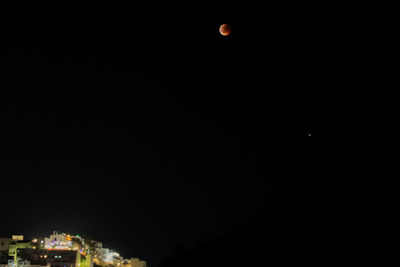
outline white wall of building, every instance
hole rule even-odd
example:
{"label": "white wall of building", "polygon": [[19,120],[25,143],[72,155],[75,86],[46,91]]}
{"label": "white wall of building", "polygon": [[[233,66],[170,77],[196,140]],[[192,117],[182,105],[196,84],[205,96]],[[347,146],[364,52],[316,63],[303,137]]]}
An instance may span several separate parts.
{"label": "white wall of building", "polygon": [[24,260],[18,260],[17,265],[16,267],[30,267],[30,261]]}
{"label": "white wall of building", "polygon": [[44,243],[44,247],[48,249],[50,248],[59,249],[64,249],[71,248],[72,246],[72,242],[69,240],[67,240],[67,235],[63,234],[54,234],[49,237],[50,238],[45,238]]}

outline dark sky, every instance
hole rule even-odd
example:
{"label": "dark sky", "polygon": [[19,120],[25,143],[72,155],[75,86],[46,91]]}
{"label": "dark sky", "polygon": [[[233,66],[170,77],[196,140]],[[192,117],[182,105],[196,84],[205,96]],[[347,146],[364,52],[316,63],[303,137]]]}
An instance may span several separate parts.
{"label": "dark sky", "polygon": [[[191,244],[203,240],[210,240],[291,194],[300,185],[306,185],[318,191],[329,171],[312,165],[327,148],[326,127],[333,128],[335,133],[343,133],[339,122],[331,120],[332,114],[341,115],[345,106],[357,99],[360,84],[370,86],[381,79],[380,64],[386,55],[374,52],[386,34],[386,24],[374,13],[358,11],[362,15],[346,12],[346,8],[331,9],[320,6],[243,6],[206,5],[194,7],[151,4],[147,7],[119,3],[72,5],[65,1],[54,1],[50,4],[26,2],[17,4],[2,1],[0,8],[1,27],[0,158],[1,196],[3,204],[0,232],[2,236],[14,234],[47,235],[53,230],[89,235],[120,251],[123,256],[144,258],[154,266],[180,242]],[[232,34],[225,38],[218,34],[218,26],[228,22],[232,27]],[[313,169],[321,178],[320,182],[306,180]]]}

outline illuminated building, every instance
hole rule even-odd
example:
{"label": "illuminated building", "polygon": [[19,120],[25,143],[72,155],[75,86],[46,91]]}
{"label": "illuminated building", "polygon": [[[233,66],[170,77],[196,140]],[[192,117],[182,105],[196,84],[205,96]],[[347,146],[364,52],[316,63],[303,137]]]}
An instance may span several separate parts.
{"label": "illuminated building", "polygon": [[8,260],[8,267],[16,267],[16,265],[14,260]]}
{"label": "illuminated building", "polygon": [[51,234],[49,238],[45,238],[44,241],[44,248],[49,249],[71,249],[73,248],[72,243],[72,239],[69,235],[63,234],[58,234],[55,230],[52,235]]}
{"label": "illuminated building", "polygon": [[9,256],[13,257],[15,262],[17,262],[17,250],[20,249],[30,248],[34,248],[36,246],[29,241],[12,241],[9,243],[8,254]]}
{"label": "illuminated building", "polygon": [[43,266],[50,265],[50,267],[75,267],[80,266],[79,263],[80,263],[77,255],[80,254],[76,251],[70,250],[57,250],[35,249],[31,249],[18,249],[17,252],[18,258],[20,258],[29,261],[31,264]]}
{"label": "illuminated building", "polygon": [[11,241],[11,239],[9,238],[0,238],[0,252],[5,251],[9,250],[8,249],[8,246]]}
{"label": "illuminated building", "polygon": [[12,235],[12,240],[16,241],[20,241],[24,240],[24,236],[22,235]]}
{"label": "illuminated building", "polygon": [[104,266],[110,264],[117,266],[118,266],[118,263],[120,263],[120,266],[123,260],[121,256],[116,252],[107,248],[96,248],[95,250],[94,248],[92,254],[94,254],[94,262],[99,265],[103,265]]}
{"label": "illuminated building", "polygon": [[33,245],[37,248],[39,249],[43,249],[44,247],[44,238],[35,238],[31,241],[32,245]]}
{"label": "illuminated building", "polygon": [[122,263],[121,267],[131,267],[131,260],[125,259],[122,261]]}
{"label": "illuminated building", "polygon": [[31,267],[30,261],[25,260],[21,259],[20,258],[17,262],[17,267]]}
{"label": "illuminated building", "polygon": [[78,235],[71,235],[64,233],[59,233],[53,230],[53,234],[49,237],[41,238],[35,238],[31,241],[21,240],[21,236],[13,236],[13,238],[0,238],[0,267],[93,267],[94,264],[104,267],[146,267],[146,262],[135,258],[130,259],[125,259],[117,252],[107,248],[104,248],[102,243],[88,238],[83,238]]}
{"label": "illuminated building", "polygon": [[11,240],[10,238],[0,238],[0,267],[6,267],[8,263],[8,257],[9,259],[8,251],[8,247]]}
{"label": "illuminated building", "polygon": [[131,267],[147,267],[147,263],[145,261],[141,260],[138,258],[131,258]]}
{"label": "illuminated building", "polygon": [[15,260],[7,260],[9,261],[5,264],[0,264],[0,267],[51,267],[50,264],[44,265],[36,264],[31,264],[31,262],[26,260],[19,259],[16,265],[14,261]]}

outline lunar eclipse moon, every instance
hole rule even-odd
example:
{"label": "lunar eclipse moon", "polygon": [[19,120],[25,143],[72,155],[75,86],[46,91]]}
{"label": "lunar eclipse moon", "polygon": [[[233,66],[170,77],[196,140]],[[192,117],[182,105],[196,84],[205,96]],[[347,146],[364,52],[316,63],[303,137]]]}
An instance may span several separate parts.
{"label": "lunar eclipse moon", "polygon": [[226,36],[230,35],[231,31],[231,27],[227,24],[222,24],[219,29],[220,34],[224,36]]}

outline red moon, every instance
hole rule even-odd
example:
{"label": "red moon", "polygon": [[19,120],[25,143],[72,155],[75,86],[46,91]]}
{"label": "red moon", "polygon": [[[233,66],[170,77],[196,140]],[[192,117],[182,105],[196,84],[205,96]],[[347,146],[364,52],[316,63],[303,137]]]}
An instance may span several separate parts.
{"label": "red moon", "polygon": [[231,31],[231,27],[227,24],[222,24],[219,29],[221,35],[226,36],[230,35]]}

